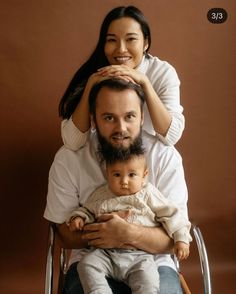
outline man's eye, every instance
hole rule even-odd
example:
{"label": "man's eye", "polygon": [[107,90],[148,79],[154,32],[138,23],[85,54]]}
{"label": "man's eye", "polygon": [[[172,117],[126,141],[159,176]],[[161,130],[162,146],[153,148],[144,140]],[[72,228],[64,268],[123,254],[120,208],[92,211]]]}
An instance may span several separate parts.
{"label": "man's eye", "polygon": [[104,120],[108,121],[112,121],[113,119],[113,117],[111,116],[106,116],[105,115]]}
{"label": "man's eye", "polygon": [[135,118],[135,115],[131,114],[127,115],[126,119],[127,117],[127,120],[130,120]]}

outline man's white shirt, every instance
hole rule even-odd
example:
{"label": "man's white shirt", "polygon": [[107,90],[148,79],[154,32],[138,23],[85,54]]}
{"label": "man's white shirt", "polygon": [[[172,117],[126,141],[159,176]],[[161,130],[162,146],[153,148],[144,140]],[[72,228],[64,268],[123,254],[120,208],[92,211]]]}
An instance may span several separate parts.
{"label": "man's white shirt", "polygon": [[[95,189],[106,183],[104,164],[100,160],[97,150],[98,143],[96,133],[91,133],[90,140],[88,140],[85,146],[77,151],[72,151],[62,146],[56,154],[49,173],[49,178],[47,200],[44,216],[49,221],[60,224],[65,222],[69,214],[80,205],[82,205]],[[152,184],[166,197],[179,207],[183,213],[187,216],[187,202],[188,196],[181,156],[173,146],[167,146],[162,143],[154,136],[148,134],[144,130],[142,133],[143,142],[146,152],[146,157],[149,171],[147,180]],[[166,265],[175,268],[171,258],[167,255],[157,255],[156,259],[159,265]],[[81,258],[81,254],[86,250],[75,249],[72,253],[70,263],[77,261]]]}

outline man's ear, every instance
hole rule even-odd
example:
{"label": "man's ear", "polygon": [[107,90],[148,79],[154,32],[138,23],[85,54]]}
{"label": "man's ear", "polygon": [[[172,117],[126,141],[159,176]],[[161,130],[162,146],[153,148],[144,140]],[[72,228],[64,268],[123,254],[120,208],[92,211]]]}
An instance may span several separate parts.
{"label": "man's ear", "polygon": [[96,129],[96,126],[94,120],[93,115],[90,115],[91,127],[92,129]]}
{"label": "man's ear", "polygon": [[142,111],[141,116],[141,126],[143,126],[144,120],[144,111]]}

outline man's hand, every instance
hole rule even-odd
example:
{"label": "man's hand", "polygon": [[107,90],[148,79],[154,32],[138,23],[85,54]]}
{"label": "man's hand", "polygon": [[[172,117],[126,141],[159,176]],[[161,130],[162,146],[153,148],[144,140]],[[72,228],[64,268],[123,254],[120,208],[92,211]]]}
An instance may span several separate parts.
{"label": "man's hand", "polygon": [[[111,248],[134,248],[128,244],[128,241],[130,224],[128,223],[116,213],[112,213],[110,214],[104,214],[100,216],[97,223],[89,224],[84,226],[84,232],[82,238],[87,240],[89,245],[97,247],[106,249]],[[130,212],[125,212],[122,216],[127,218]]]}

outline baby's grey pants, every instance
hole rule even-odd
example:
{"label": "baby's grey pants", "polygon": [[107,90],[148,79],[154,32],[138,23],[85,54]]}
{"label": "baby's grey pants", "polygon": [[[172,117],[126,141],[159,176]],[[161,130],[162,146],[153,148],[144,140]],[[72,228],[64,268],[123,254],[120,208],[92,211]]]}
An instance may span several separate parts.
{"label": "baby's grey pants", "polygon": [[155,294],[159,293],[159,278],[157,266],[155,263],[153,255],[143,251],[139,250],[111,249],[95,249],[83,257],[78,264],[78,272],[83,288],[85,294],[113,294],[107,282],[106,277],[110,277],[125,282],[131,289],[133,294]]}

